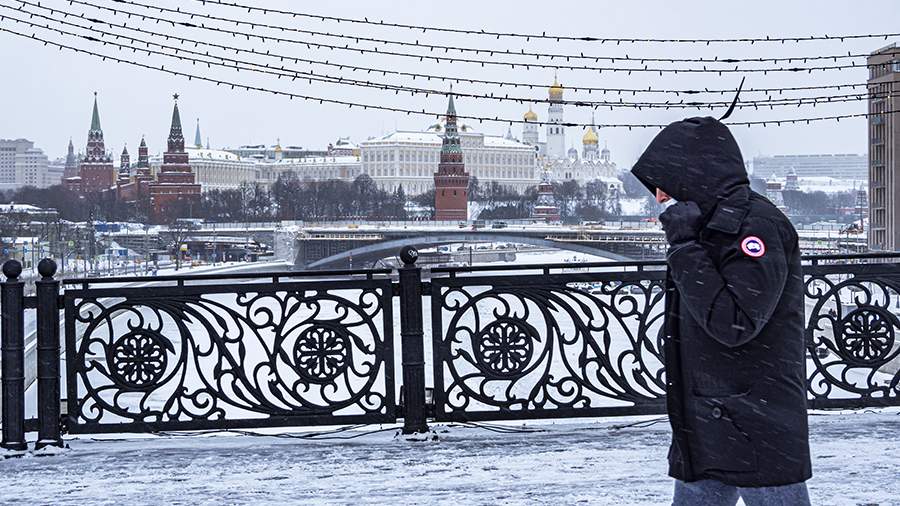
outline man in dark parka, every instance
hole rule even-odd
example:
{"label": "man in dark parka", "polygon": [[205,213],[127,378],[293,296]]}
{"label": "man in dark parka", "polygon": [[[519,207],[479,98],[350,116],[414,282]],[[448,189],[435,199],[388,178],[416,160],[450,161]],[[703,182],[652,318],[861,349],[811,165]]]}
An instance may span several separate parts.
{"label": "man in dark parka", "polygon": [[804,290],[797,233],[783,213],[764,197],[751,190],[739,147],[727,127],[716,119],[692,118],[670,124],[653,140],[631,171],[662,203],[673,198],[677,202],[659,216],[669,243],[667,261],[670,280],[667,301],[664,351],[667,375],[667,404],[674,437],[669,452],[669,475],[676,479],[675,504],[735,504],[739,494],[747,504],[809,504],[804,481],[811,477],[806,405],[804,321]]}

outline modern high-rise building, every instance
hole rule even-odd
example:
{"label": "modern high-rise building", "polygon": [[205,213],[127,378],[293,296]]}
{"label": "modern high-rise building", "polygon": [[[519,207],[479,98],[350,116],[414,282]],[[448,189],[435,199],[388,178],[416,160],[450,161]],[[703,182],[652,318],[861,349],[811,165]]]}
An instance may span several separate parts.
{"label": "modern high-rise building", "polygon": [[21,153],[16,154],[15,168],[16,170],[16,178],[15,182],[17,186],[23,186],[46,187],[46,175],[48,168],[49,160],[45,153],[40,149],[32,147]]}
{"label": "modern high-rise building", "polygon": [[870,249],[881,250],[900,250],[900,114],[896,113],[900,108],[900,49],[894,43],[872,53],[867,60],[870,74],[867,83],[868,94],[869,196],[869,218],[868,241]]}
{"label": "modern high-rise building", "polygon": [[6,140],[0,138],[0,189],[15,189],[24,186],[46,187],[52,184],[53,178],[48,169],[50,163],[48,158],[42,150],[34,147],[34,142],[24,139]]}
{"label": "modern high-rise building", "polygon": [[33,142],[23,139],[8,140],[6,139],[0,139],[0,189],[11,189],[16,187],[16,165],[17,155],[33,148]]}

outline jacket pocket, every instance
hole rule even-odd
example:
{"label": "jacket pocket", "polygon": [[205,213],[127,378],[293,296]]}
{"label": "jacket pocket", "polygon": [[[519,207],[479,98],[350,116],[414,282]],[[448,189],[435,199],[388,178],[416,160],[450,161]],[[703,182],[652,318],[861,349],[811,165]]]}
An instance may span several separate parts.
{"label": "jacket pocket", "polygon": [[695,472],[710,471],[749,472],[758,471],[758,459],[756,450],[752,440],[740,422],[752,416],[752,406],[748,405],[749,391],[725,395],[709,396],[691,396],[689,403],[689,412],[692,423],[691,449],[690,456]]}

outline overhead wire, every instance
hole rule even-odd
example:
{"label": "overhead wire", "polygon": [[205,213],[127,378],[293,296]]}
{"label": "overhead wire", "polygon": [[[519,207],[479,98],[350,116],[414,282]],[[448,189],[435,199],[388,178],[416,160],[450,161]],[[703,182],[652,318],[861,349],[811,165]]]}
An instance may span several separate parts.
{"label": "overhead wire", "polygon": [[[900,33],[883,33],[797,36],[779,37],[697,38],[638,38],[630,37],[624,38],[589,36],[578,36],[541,33],[503,32],[480,29],[466,29],[428,25],[419,25],[370,20],[366,17],[362,18],[354,18],[325,15],[255,6],[220,0],[192,0],[205,5],[219,5],[245,10],[249,13],[255,11],[265,14],[272,13],[317,20],[369,25],[373,26],[405,29],[426,32],[440,32],[493,37],[499,39],[503,37],[523,39],[544,39],[558,41],[565,40],[583,42],[616,43],[684,43],[699,44],[726,43],[774,43],[824,41],[840,41],[860,39],[879,38],[886,39],[898,36]],[[126,0],[111,0],[117,3],[127,3]]]}
{"label": "overhead wire", "polygon": [[[823,60],[855,59],[869,57],[866,53],[849,54],[777,57],[737,58],[732,57],[698,58],[648,57],[593,55],[581,53],[577,54],[561,53],[542,53],[533,51],[470,47],[455,45],[440,45],[416,40],[415,42],[369,37],[361,35],[329,32],[305,29],[294,26],[287,26],[219,16],[178,8],[172,8],[131,0],[112,0],[118,3],[138,7],[149,10],[186,16],[191,19],[198,18],[244,26],[327,37],[382,44],[424,48],[433,51],[485,54],[492,56],[502,55],[554,60],[559,59],[568,61],[572,59],[592,60],[596,63],[600,61],[633,61],[643,64],[647,62],[680,63],[720,63],[718,64],[781,62],[787,63]],[[82,0],[78,0],[73,3],[101,9],[112,9],[99,4]]]}
{"label": "overhead wire", "polygon": [[[66,17],[77,17],[89,22],[165,38],[179,41],[187,44],[204,45],[230,51],[241,52],[276,58],[282,61],[292,61],[332,67],[370,74],[394,75],[429,81],[434,80],[458,84],[464,83],[528,89],[547,88],[546,84],[513,81],[491,80],[400,71],[391,69],[359,66],[323,60],[317,60],[275,53],[268,50],[264,52],[253,49],[249,49],[180,37],[176,35],[158,33],[123,23],[119,24],[108,21],[90,17],[84,14],[65,11],[24,0],[14,0],[18,3],[46,10],[53,14],[60,14]],[[684,95],[713,94],[725,95],[734,93],[733,89],[718,89],[706,87],[701,89],[673,89],[648,87],[644,88],[631,88],[597,87],[574,85],[566,85],[565,90],[573,92],[628,94],[635,96],[639,94],[673,94],[677,96]],[[748,88],[743,90],[742,94],[761,93],[769,95],[791,92],[833,89],[839,91],[846,88],[851,89],[868,86],[863,82],[802,86],[790,86],[766,88]],[[21,9],[16,9],[25,12],[31,12]]]}
{"label": "overhead wire", "polygon": [[[516,97],[469,93],[452,92],[444,90],[421,88],[350,79],[340,76],[333,76],[278,67],[235,59],[149,41],[56,19],[50,17],[0,4],[0,8],[9,9],[57,23],[144,45],[175,51],[175,55],[142,48],[137,48],[40,24],[10,16],[0,15],[0,19],[9,19],[13,21],[106,45],[113,45],[122,49],[139,51],[193,62],[264,73],[280,77],[300,78],[313,82],[322,82],[422,95],[453,95],[463,98],[514,102],[519,104],[534,103],[552,103],[552,100],[527,97]],[[712,109],[728,106],[730,102],[670,102],[581,101],[556,101],[564,105],[571,105],[577,107],[602,108],[667,109],[689,108],[694,109]],[[831,96],[811,97],[744,101],[736,106],[740,108],[776,107],[830,104],[860,101],[872,97],[872,92]],[[215,59],[232,64],[222,64],[218,62],[178,56],[179,52]],[[887,92],[876,92],[875,96],[881,94],[888,96]],[[253,66],[268,69],[264,71]],[[204,44],[198,40],[196,44]]]}
{"label": "overhead wire", "polygon": [[[602,67],[586,65],[567,65],[527,62],[511,62],[414,53],[407,53],[374,48],[352,47],[348,44],[342,46],[306,40],[294,39],[219,28],[183,21],[177,21],[95,4],[82,0],[64,0],[72,4],[78,4],[108,11],[115,14],[166,23],[174,27],[184,27],[215,31],[245,38],[249,41],[257,39],[263,43],[274,42],[363,54],[374,54],[441,63],[456,63],[514,68],[578,71],[625,73],[629,75],[633,73],[684,74],[694,74],[699,73],[708,74],[753,73],[811,73],[816,71],[825,72],[857,68],[866,68],[882,64],[856,63],[837,65],[827,65],[792,67],[741,68],[737,65],[732,68],[710,69],[705,65],[701,68],[660,68],[647,66],[639,67],[616,67],[610,66]],[[117,3],[127,4],[126,0],[111,0]]]}
{"label": "overhead wire", "polygon": [[[368,109],[379,110],[431,117],[440,117],[446,114],[441,112],[430,112],[424,109],[417,110],[374,104],[369,104],[331,98],[306,95],[267,88],[173,70],[163,65],[159,67],[76,47],[39,37],[35,34],[27,34],[0,26],[0,31],[39,42],[47,46],[53,46],[61,50],[68,50],[106,60],[186,78],[191,81],[195,79],[234,89],[241,89],[308,101]],[[787,124],[798,124],[822,121],[869,117],[873,115],[894,114],[900,111],[889,110],[877,113],[862,113],[809,117],[733,122],[727,123],[732,126],[779,126]],[[612,123],[606,124],[565,122],[556,124],[560,126],[574,127],[625,128],[664,128],[666,124],[636,123]],[[532,122],[523,120],[502,118],[498,116],[493,117],[457,114],[458,119],[516,124],[528,123],[542,125],[548,122]]]}

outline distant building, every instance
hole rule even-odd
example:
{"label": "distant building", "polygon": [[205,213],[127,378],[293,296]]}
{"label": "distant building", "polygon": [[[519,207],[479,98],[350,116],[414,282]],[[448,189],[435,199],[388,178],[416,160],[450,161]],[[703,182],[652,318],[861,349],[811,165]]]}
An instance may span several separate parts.
{"label": "distant building", "polygon": [[438,168],[434,175],[435,201],[435,219],[439,221],[464,221],[468,219],[468,189],[470,176],[466,171],[460,137],[457,130],[457,115],[452,94],[448,101],[448,106]]}
{"label": "distant building", "polygon": [[67,155],[65,161],[63,179],[79,176],[79,161],[74,152],[74,146],[70,137],[67,151]]}
{"label": "distant building", "polygon": [[556,203],[551,180],[551,174],[549,170],[542,171],[542,178],[538,188],[538,197],[532,211],[532,218],[544,221],[550,223],[559,222],[561,218],[559,208]]}
{"label": "distant building", "polygon": [[564,88],[556,78],[548,90],[548,116],[546,128],[546,142],[540,142],[537,125],[538,117],[530,107],[523,117],[524,122],[522,132],[523,142],[531,146],[539,154],[538,164],[542,172],[549,171],[553,180],[562,182],[574,181],[582,185],[594,181],[603,181],[612,189],[622,190],[619,178],[619,171],[615,163],[611,161],[611,153],[606,145],[601,151],[599,147],[599,132],[593,125],[586,129],[582,138],[582,149],[581,154],[574,146],[566,150],[566,134],[563,105]]}
{"label": "distant building", "polygon": [[49,162],[48,158],[41,149],[34,147],[34,143],[25,139],[6,140],[0,138],[0,189],[15,189],[24,186],[47,187],[53,178],[48,172]]}
{"label": "distant building", "polygon": [[327,155],[335,157],[340,156],[354,156],[358,157],[360,154],[360,148],[356,144],[352,143],[348,137],[341,137],[333,144],[328,144]]}
{"label": "distant building", "polygon": [[328,155],[328,150],[309,150],[305,149],[300,146],[281,146],[280,141],[274,145],[269,146],[264,144],[252,145],[244,145],[237,148],[225,148],[224,150],[238,156],[242,159],[249,159],[261,161],[276,161],[276,155],[278,159],[298,159],[310,157],[323,157]]}
{"label": "distant building", "polygon": [[79,165],[79,175],[76,180],[72,178],[66,180],[70,187],[84,193],[96,193],[107,191],[115,185],[117,177],[112,158],[106,151],[103,132],[101,126],[96,93],[95,93],[91,125],[88,135],[88,139],[84,156]]}
{"label": "distant building", "polygon": [[324,157],[314,157],[299,159],[285,159],[275,162],[256,162],[255,167],[258,172],[258,182],[265,185],[269,186],[277,181],[279,177],[288,173],[294,173],[301,180],[323,181],[328,180],[340,180],[350,182],[362,174],[362,168],[359,156],[326,156]]}
{"label": "distant building", "polygon": [[786,176],[786,181],[784,187],[784,191],[800,191],[800,187],[799,180],[798,176],[795,170],[792,168]]}
{"label": "distant building", "polygon": [[766,196],[770,202],[783,211],[787,209],[784,202],[782,184],[778,181],[774,179],[766,180]]}
{"label": "distant building", "polygon": [[188,209],[200,203],[201,185],[196,183],[195,175],[192,171],[184,140],[176,93],[169,136],[167,142],[167,149],[163,156],[163,162],[156,176],[156,181],[149,185],[152,212],[156,222],[163,222],[174,217],[174,213],[182,214],[182,206]]}
{"label": "distant building", "polygon": [[816,176],[852,180],[863,180],[867,179],[868,163],[866,155],[854,154],[810,154],[806,155],[789,155],[759,156],[752,159],[752,172],[755,177],[765,179],[775,177],[784,179],[792,170],[798,177]]}
{"label": "distant building", "polygon": [[65,159],[59,158],[48,163],[46,171],[44,175],[44,188],[61,184],[65,171]]}
{"label": "distant building", "polygon": [[900,250],[900,114],[896,113],[900,108],[900,64],[895,43],[871,53],[867,60],[870,73],[867,85],[869,96],[868,106],[869,188],[869,218],[868,241],[870,249],[883,250]]}
{"label": "distant building", "polygon": [[17,155],[33,148],[34,143],[25,139],[16,139],[14,140],[0,139],[0,188],[7,189],[12,189],[17,187],[16,179],[16,165]]}

